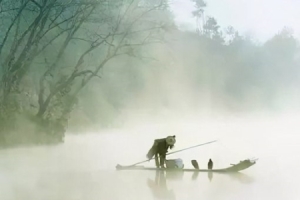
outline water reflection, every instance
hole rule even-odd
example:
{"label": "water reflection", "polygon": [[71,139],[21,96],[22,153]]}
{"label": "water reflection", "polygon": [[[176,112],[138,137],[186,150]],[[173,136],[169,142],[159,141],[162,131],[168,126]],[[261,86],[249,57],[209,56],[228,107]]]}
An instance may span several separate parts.
{"label": "water reflection", "polygon": [[208,173],[208,178],[210,182],[212,181],[213,177],[213,172],[208,172],[207,175]]}
{"label": "water reflection", "polygon": [[184,171],[166,171],[166,179],[169,180],[183,180],[184,175]]}
{"label": "water reflection", "polygon": [[236,173],[231,173],[230,176],[231,179],[236,180],[241,183],[245,184],[249,184],[254,182],[254,179],[251,177],[245,174],[238,172]]}
{"label": "water reflection", "polygon": [[227,173],[213,172],[194,172],[191,179],[194,181],[198,179],[199,178],[199,174],[203,174],[207,173],[207,175],[208,179],[211,183],[214,178],[214,174],[228,176],[233,180],[237,181],[244,184],[248,184],[253,182],[254,180],[253,178],[247,175],[240,172]]}
{"label": "water reflection", "polygon": [[[166,173],[163,171],[156,171],[155,176],[155,180],[148,179],[147,184],[151,191],[154,197],[154,198],[161,199],[167,199],[174,200],[176,199],[174,191],[172,189],[168,189],[167,185],[167,181]],[[177,174],[169,174],[169,178],[179,177],[175,175]]]}
{"label": "water reflection", "polygon": [[197,180],[198,177],[200,172],[194,172],[192,176],[192,180]]}
{"label": "water reflection", "polygon": [[[173,189],[169,189],[167,185],[167,181],[173,180],[182,181],[185,173],[190,174],[189,172],[185,172],[183,171],[179,172],[173,171],[156,171],[154,180],[150,179],[148,179],[147,184],[149,188],[150,188],[154,198],[157,199],[176,199],[175,193],[174,193]],[[202,176],[207,176],[210,183],[214,178],[218,178],[218,176],[229,176],[231,180],[232,179],[241,183],[252,183],[253,179],[249,176],[245,174],[239,172],[235,173],[226,173],[206,172],[194,172],[192,175],[191,179],[193,180],[197,180],[201,175],[198,174],[202,174]]]}
{"label": "water reflection", "polygon": [[238,181],[240,183],[244,184],[248,184],[254,182],[254,179],[251,177],[247,175],[240,172],[224,173],[211,172],[207,172],[207,175],[210,182],[212,182],[213,178],[214,178],[214,174],[223,175],[229,176],[231,180]]}
{"label": "water reflection", "polygon": [[[198,179],[199,175],[201,172],[194,172],[192,176],[192,180],[194,181]],[[209,180],[211,182],[213,178],[213,172],[206,172]]]}

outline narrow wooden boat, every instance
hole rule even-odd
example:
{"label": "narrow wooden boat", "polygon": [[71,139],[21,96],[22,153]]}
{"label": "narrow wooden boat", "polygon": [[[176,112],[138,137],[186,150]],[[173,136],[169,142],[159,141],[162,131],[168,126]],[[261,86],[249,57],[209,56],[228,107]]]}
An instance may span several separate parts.
{"label": "narrow wooden boat", "polygon": [[118,164],[116,167],[117,170],[142,170],[169,171],[175,171],[194,172],[212,172],[227,173],[238,172],[246,169],[250,167],[255,164],[256,164],[256,160],[252,160],[249,159],[241,161],[237,164],[231,164],[232,166],[226,168],[220,169],[210,169],[212,170],[206,169],[188,169],[182,168],[184,169],[176,168],[157,168],[153,167],[135,166],[123,166]]}

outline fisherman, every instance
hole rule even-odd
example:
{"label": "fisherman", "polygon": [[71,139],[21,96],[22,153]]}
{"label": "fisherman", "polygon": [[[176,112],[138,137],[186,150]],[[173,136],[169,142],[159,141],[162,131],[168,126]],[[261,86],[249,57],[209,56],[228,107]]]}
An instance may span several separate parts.
{"label": "fisherman", "polygon": [[208,164],[208,168],[210,171],[213,167],[213,163],[211,159],[210,158]]}
{"label": "fisherman", "polygon": [[[173,136],[169,136],[165,138],[160,139],[156,139],[155,138],[154,143],[151,148],[148,152],[147,155],[147,157],[150,161],[155,155],[155,163],[157,168],[162,167],[160,168],[165,168],[164,164],[165,164],[166,155],[168,151],[169,147],[171,149],[173,148],[175,143],[176,143],[176,137],[175,135]],[[159,155],[159,160],[158,158]]]}

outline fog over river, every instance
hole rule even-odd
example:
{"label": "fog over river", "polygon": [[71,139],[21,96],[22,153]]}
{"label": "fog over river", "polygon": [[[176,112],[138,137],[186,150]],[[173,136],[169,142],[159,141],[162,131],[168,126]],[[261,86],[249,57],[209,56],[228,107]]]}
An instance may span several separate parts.
{"label": "fog over river", "polygon": [[[275,118],[266,117],[244,118],[218,118],[214,120],[195,118],[191,119],[185,118],[179,120],[172,119],[170,123],[159,123],[160,119],[137,124],[127,123],[122,128],[104,130],[100,132],[75,135],[70,133],[66,136],[64,144],[52,146],[28,147],[0,150],[0,192],[1,200],[71,200],[128,199],[132,200],[169,199],[220,199],[224,200],[241,199],[257,200],[261,199],[280,200],[285,199],[294,200],[298,199],[300,193],[298,187],[300,160],[299,152],[298,119],[294,116]],[[214,168],[223,168],[247,158],[259,158],[258,163],[238,174],[215,174],[202,173],[196,174],[192,172],[178,173],[158,173],[154,171],[115,171],[116,164],[128,165],[143,160],[154,139],[175,134],[177,138],[176,150],[217,139],[217,142],[168,156],[171,158],[182,158],[187,169],[192,167],[190,160],[197,159],[201,169],[206,167],[210,157],[214,162]],[[154,162],[150,161],[146,166],[154,166]]]}

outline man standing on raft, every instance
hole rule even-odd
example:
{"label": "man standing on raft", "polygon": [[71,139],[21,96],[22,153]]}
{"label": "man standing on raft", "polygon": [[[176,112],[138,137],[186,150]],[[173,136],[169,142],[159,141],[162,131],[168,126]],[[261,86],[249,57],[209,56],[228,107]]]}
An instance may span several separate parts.
{"label": "man standing on raft", "polygon": [[[156,139],[155,138],[154,143],[151,148],[148,152],[147,157],[149,160],[153,158],[154,155],[155,157],[155,163],[157,168],[162,167],[160,168],[165,168],[164,163],[165,165],[166,155],[167,154],[169,147],[171,150],[176,142],[175,134],[174,136],[169,136],[165,138],[160,139]],[[158,159],[158,155],[159,157],[161,159]]]}

